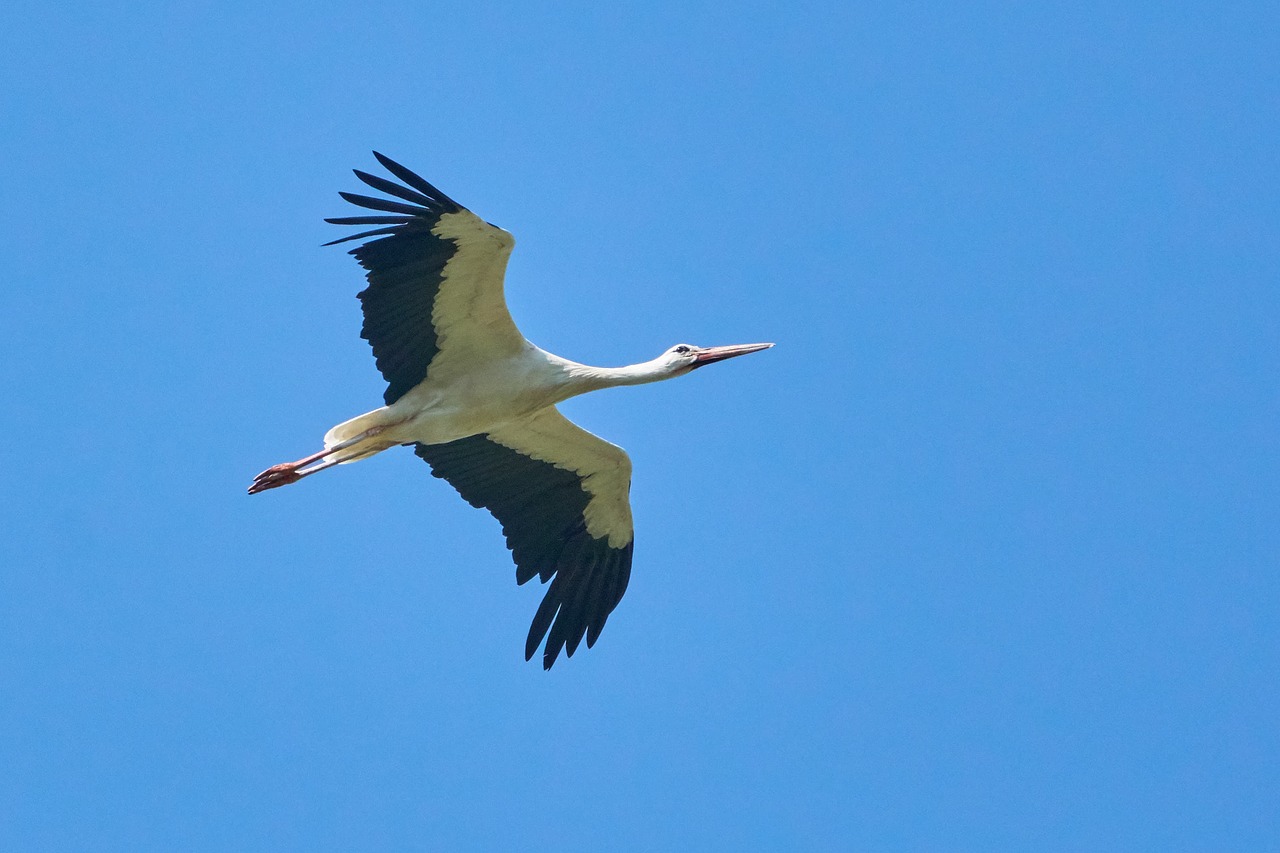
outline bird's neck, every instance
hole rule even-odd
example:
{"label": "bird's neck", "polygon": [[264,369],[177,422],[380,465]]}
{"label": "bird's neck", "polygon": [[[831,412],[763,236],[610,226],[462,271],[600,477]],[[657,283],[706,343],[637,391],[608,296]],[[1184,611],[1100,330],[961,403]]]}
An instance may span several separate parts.
{"label": "bird's neck", "polygon": [[657,360],[620,367],[598,367],[578,364],[574,364],[567,369],[575,395],[605,388],[650,383],[669,378],[673,375],[664,363]]}

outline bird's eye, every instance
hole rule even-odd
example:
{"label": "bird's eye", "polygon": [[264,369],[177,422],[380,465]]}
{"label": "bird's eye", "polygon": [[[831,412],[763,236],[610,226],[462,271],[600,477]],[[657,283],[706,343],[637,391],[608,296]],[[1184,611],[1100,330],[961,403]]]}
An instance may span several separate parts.
{"label": "bird's eye", "polygon": [[691,352],[691,347],[684,345],[680,345],[676,347],[675,346],[674,351],[679,354],[686,354]]}

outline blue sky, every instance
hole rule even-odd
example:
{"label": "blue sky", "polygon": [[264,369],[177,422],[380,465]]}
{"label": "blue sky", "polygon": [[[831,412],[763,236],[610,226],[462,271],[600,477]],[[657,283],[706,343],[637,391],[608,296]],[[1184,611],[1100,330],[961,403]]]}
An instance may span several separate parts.
{"label": "blue sky", "polygon": [[[183,4],[45,4],[0,10],[6,287],[0,289],[4,531],[0,544],[0,847],[13,850],[716,849],[734,850],[1263,849],[1280,845],[1278,493],[1280,337],[1280,75],[1272,4],[918,4]],[[318,248],[377,147],[517,236],[508,300],[526,335],[555,353],[601,365],[647,360],[673,343],[779,342],[774,350],[670,382],[575,399],[566,413],[632,453],[637,544],[632,585],[598,644],[545,673],[520,654],[540,590],[518,587],[495,521],[462,501],[405,450],[250,499],[243,491],[257,470],[314,450],[328,426],[378,405],[383,386],[359,330],[359,270],[340,248]]]}

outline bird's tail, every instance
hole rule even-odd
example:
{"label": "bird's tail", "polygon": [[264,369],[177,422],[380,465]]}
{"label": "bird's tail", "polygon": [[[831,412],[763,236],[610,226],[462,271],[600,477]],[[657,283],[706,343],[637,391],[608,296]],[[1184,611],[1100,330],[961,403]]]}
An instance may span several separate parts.
{"label": "bird's tail", "polygon": [[[348,441],[376,427],[385,425],[385,407],[358,416],[333,427],[324,435],[324,448],[328,450],[343,442]],[[353,448],[356,452],[348,456],[344,454],[340,464],[357,461],[368,457],[394,446],[398,442],[372,437],[367,442],[361,441]]]}

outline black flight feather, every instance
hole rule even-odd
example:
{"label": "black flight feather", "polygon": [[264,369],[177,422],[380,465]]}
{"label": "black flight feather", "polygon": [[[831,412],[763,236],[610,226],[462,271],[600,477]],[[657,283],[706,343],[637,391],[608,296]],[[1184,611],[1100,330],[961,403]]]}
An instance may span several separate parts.
{"label": "black flight feather", "polygon": [[375,176],[358,169],[353,169],[354,174],[362,181],[373,188],[416,204],[420,204],[428,208],[438,207],[438,203],[433,199],[412,190],[403,187],[383,178]]}
{"label": "black flight feather", "polygon": [[385,235],[397,233],[402,229],[400,225],[376,229],[363,232],[333,240],[321,245],[326,247],[339,244],[345,242],[362,239],[367,237]]}
{"label": "black flight feather", "polygon": [[416,216],[430,214],[429,210],[419,206],[410,205],[362,195],[340,191],[339,195],[345,200],[355,205],[375,210],[379,210]]}
{"label": "black flight feather", "polygon": [[438,200],[451,211],[460,210],[461,206],[420,176],[375,150],[373,154],[384,167],[402,181],[428,196]]}
{"label": "black flight feather", "polygon": [[355,216],[351,217],[324,218],[325,223],[341,225],[380,225],[403,224],[413,221],[414,217],[408,216]]}

